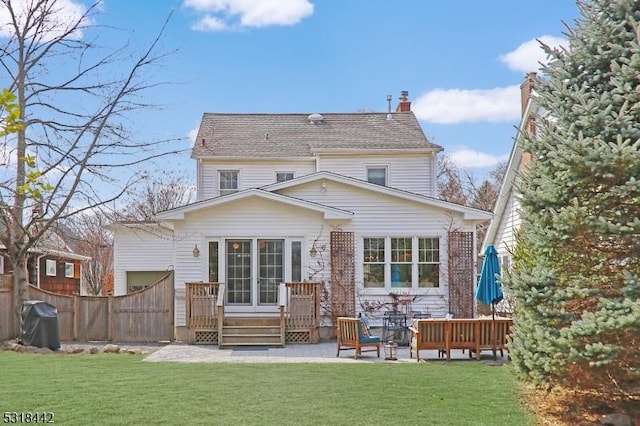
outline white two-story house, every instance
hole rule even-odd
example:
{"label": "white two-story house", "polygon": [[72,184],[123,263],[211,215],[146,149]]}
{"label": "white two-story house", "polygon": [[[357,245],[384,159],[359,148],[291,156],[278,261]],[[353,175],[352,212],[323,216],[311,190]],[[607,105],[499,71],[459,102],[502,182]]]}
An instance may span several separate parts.
{"label": "white two-story house", "polygon": [[473,316],[476,257],[475,236],[476,224],[490,220],[490,213],[439,200],[436,195],[436,163],[441,147],[428,141],[411,109],[404,91],[397,109],[389,113],[204,114],[192,152],[197,172],[197,202],[158,214],[154,224],[116,224],[111,227],[115,235],[114,282],[115,294],[127,294],[132,281],[173,269],[175,285],[175,323],[178,337],[186,324],[185,282],[225,282],[224,315],[277,315],[279,283],[312,281],[322,283],[322,312],[325,322],[338,315],[355,315],[365,311],[376,322],[388,310],[420,311],[436,318],[452,311],[461,317]]}

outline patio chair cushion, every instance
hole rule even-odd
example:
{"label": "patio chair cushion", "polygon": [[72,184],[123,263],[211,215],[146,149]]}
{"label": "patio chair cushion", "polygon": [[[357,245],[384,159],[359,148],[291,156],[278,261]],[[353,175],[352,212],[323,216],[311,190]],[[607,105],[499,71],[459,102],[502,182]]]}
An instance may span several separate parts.
{"label": "patio chair cushion", "polygon": [[362,343],[372,343],[381,342],[381,338],[378,336],[372,336],[370,335],[368,326],[365,320],[359,318],[358,325],[358,329],[359,341]]}

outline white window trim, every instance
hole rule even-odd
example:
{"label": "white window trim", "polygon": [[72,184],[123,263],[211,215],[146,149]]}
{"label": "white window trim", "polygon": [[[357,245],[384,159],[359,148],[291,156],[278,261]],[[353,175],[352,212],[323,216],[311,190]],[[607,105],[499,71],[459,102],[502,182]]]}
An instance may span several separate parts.
{"label": "white window trim", "polygon": [[218,277],[220,282],[226,282],[226,240],[233,239],[244,239],[251,240],[252,248],[253,252],[256,253],[257,247],[257,241],[261,239],[280,239],[284,240],[283,255],[285,259],[284,276],[285,282],[292,282],[291,249],[291,242],[299,242],[301,245],[301,277],[303,282],[309,278],[309,263],[308,255],[309,251],[305,246],[305,241],[304,237],[285,237],[281,236],[257,237],[252,236],[248,237],[236,236],[238,237],[207,237],[202,245],[205,249],[206,253],[200,254],[206,261],[202,263],[202,274],[204,281],[208,281],[209,273],[209,242],[218,242]]}
{"label": "white window trim", "polygon": [[2,255],[0,255],[0,274],[5,274],[4,263],[4,256]]}
{"label": "white window trim", "polygon": [[[68,278],[74,278],[75,272],[75,263],[65,262],[65,277]],[[69,275],[69,267],[71,271],[70,270],[71,273]]]}
{"label": "white window trim", "polygon": [[46,259],[45,262],[45,272],[46,276],[56,276],[57,274],[56,265],[56,261],[51,259]]}
{"label": "white window trim", "polygon": [[295,177],[295,173],[292,171],[276,171],[276,182],[278,182],[278,175],[281,174],[291,174],[291,179],[287,179],[283,181],[279,181],[282,182],[294,179]]}
{"label": "white window trim", "polygon": [[[236,169],[217,169],[217,187],[218,195],[228,195],[240,191],[241,184],[240,181],[240,170]],[[221,174],[227,172],[236,172],[236,180],[237,184],[236,189],[221,189],[221,177],[220,179]]]}
{"label": "white window trim", "polygon": [[[358,286],[363,293],[369,295],[387,295],[390,293],[401,293],[405,292],[413,294],[443,295],[447,294],[448,290],[445,280],[446,275],[444,270],[446,265],[446,257],[444,249],[446,246],[445,238],[441,235],[436,234],[432,235],[407,236],[397,235],[390,236],[370,235],[363,236],[358,240],[357,257],[360,279]],[[412,238],[412,283],[411,287],[391,287],[391,238]],[[365,287],[363,279],[364,249],[364,238],[384,238],[385,242],[384,287]],[[439,242],[439,287],[419,287],[418,266],[418,256],[419,238],[437,238]]]}

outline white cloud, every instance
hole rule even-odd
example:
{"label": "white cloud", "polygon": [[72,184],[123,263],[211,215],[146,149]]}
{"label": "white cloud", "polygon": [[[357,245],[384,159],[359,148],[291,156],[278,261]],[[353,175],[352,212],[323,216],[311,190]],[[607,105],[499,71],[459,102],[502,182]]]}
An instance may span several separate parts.
{"label": "white cloud", "polygon": [[192,146],[195,142],[199,128],[197,125],[196,127],[188,131],[187,136],[191,142]]}
{"label": "white cloud", "polygon": [[563,47],[568,48],[568,42],[566,39],[553,36],[545,35],[538,38],[527,41],[521,44],[513,51],[500,56],[500,60],[507,65],[509,69],[526,73],[538,71],[541,67],[541,63],[546,64],[549,59],[541,47],[539,40],[551,47]]}
{"label": "white cloud", "polygon": [[204,16],[197,22],[192,26],[192,29],[200,31],[210,32],[217,31],[221,31],[227,29],[228,27],[223,21],[207,14]]}
{"label": "white cloud", "polygon": [[[94,23],[91,19],[83,16],[87,11],[86,7],[79,2],[72,0],[58,0],[54,3],[50,2],[42,2],[41,8],[51,8],[42,25],[38,29],[38,34],[31,33],[26,35],[26,39],[38,39],[39,42],[47,42],[66,33],[74,25],[76,25],[82,19],[81,27]],[[19,26],[24,27],[26,16],[28,9],[34,2],[31,0],[13,0],[12,4]],[[13,34],[10,14],[6,7],[0,7],[0,37],[9,37]],[[65,38],[69,39],[81,39],[83,35],[82,29],[78,29]]]}
{"label": "white cloud", "polygon": [[198,13],[203,14],[191,28],[202,31],[218,31],[228,29],[236,26],[257,28],[275,25],[283,26],[296,24],[313,13],[314,7],[308,0],[184,0],[183,5],[194,10]]}
{"label": "white cloud", "polygon": [[435,89],[427,92],[418,97],[412,108],[417,118],[429,122],[443,124],[451,124],[467,122],[506,122],[517,120],[520,116],[520,89],[518,84],[513,86],[501,87],[485,90],[477,89],[473,90],[457,89]]}
{"label": "white cloud", "polygon": [[493,167],[502,162],[507,160],[509,156],[508,154],[497,156],[483,153],[466,148],[461,148],[448,154],[454,164],[461,168],[484,168]]}

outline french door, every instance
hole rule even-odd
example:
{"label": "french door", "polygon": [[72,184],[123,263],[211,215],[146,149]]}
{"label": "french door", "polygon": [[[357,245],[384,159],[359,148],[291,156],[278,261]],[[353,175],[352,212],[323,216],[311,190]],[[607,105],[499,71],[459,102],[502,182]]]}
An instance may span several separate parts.
{"label": "french door", "polygon": [[231,306],[243,306],[248,307],[271,306],[277,305],[279,284],[284,281],[284,239],[228,239],[226,243],[226,263],[227,304]]}

